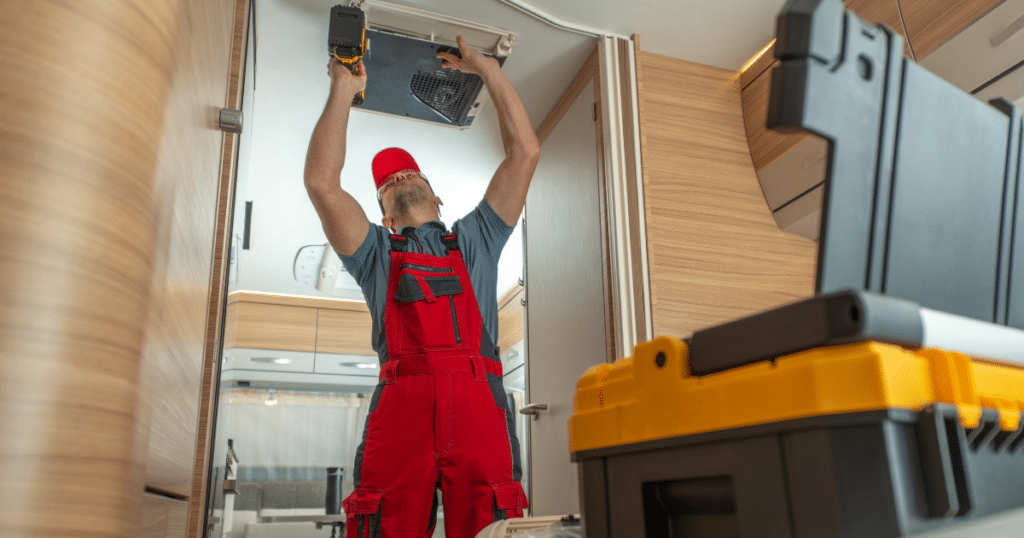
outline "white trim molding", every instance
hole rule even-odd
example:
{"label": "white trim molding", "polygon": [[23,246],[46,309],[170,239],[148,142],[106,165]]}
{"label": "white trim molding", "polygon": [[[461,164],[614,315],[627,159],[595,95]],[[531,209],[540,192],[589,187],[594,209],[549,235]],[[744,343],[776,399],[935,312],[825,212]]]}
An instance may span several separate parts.
{"label": "white trim molding", "polygon": [[612,36],[602,36],[598,43],[598,73],[601,90],[601,108],[606,210],[613,316],[617,358],[632,355],[634,345],[652,339],[651,299],[647,249],[636,68],[634,43],[630,40]]}

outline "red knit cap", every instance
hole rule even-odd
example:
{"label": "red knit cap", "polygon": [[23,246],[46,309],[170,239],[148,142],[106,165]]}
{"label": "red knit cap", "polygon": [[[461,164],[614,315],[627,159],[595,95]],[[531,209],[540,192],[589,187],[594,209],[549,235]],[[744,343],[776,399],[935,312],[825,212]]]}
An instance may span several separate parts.
{"label": "red knit cap", "polygon": [[397,172],[405,170],[411,170],[420,171],[417,164],[410,154],[402,149],[393,147],[382,150],[376,154],[372,161],[372,171],[375,182],[376,188],[380,188],[388,176]]}

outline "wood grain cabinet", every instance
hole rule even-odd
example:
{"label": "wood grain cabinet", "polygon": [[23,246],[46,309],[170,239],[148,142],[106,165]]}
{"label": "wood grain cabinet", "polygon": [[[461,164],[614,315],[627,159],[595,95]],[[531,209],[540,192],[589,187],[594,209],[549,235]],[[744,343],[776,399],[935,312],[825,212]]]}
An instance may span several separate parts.
{"label": "wood grain cabinet", "polygon": [[356,355],[377,355],[370,346],[372,325],[368,309],[363,303],[330,299],[279,296],[247,293],[236,293],[229,296],[225,324],[225,349],[237,348],[317,353],[330,353]]}
{"label": "wood grain cabinet", "polygon": [[239,301],[228,305],[225,326],[225,349],[234,348],[244,348],[314,352],[316,344],[316,328],[318,312],[316,308],[258,302]]}
{"label": "wood grain cabinet", "polygon": [[[1004,98],[1017,104],[1024,95],[1024,31],[1020,27],[1024,19],[1024,0],[1004,0],[985,12],[982,16],[929,52],[920,61],[922,66],[966,92],[970,92],[984,103],[996,98]],[[975,15],[981,9],[977,8],[961,17],[965,19]],[[982,7],[993,3],[988,1]]]}
{"label": "wood grain cabinet", "polygon": [[1004,1],[1002,0],[899,0],[907,35],[916,58],[920,60],[925,57],[948,39],[952,37]]}
{"label": "wood grain cabinet", "polygon": [[371,346],[372,332],[372,321],[368,310],[364,305],[354,306],[335,309],[319,308],[316,330],[316,344],[315,349],[317,354],[326,353],[376,356]]}

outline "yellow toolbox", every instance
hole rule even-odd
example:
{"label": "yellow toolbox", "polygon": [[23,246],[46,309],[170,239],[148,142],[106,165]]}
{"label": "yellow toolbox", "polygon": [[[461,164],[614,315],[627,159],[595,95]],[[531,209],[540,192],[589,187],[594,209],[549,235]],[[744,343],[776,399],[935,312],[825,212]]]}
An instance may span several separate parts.
{"label": "yellow toolbox", "polygon": [[583,523],[587,538],[660,537],[896,537],[929,530],[1024,505],[1024,420],[1024,370],[1018,365],[982,362],[956,352],[933,349],[913,349],[871,341],[811,349],[702,376],[691,375],[686,342],[664,337],[638,345],[633,356],[590,368],[578,381],[574,414],[569,421],[569,442],[573,460],[580,464]]}

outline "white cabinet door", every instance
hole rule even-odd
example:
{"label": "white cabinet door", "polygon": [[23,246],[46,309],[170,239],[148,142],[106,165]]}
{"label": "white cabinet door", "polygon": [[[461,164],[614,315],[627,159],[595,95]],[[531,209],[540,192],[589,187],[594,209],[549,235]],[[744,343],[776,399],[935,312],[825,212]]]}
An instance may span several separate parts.
{"label": "white cabinet door", "polygon": [[524,232],[526,279],[527,404],[546,404],[547,408],[530,421],[529,463],[531,516],[579,513],[577,466],[570,461],[567,438],[567,422],[572,413],[575,384],[589,366],[607,361],[606,320],[607,299],[604,272],[596,126],[594,119],[594,87],[590,82],[543,144],[540,162],[527,199]]}

